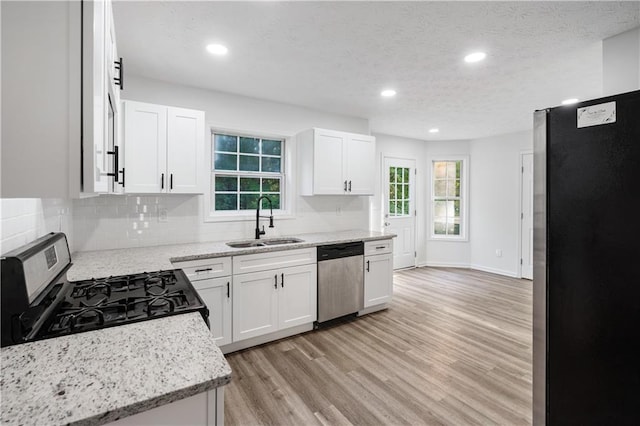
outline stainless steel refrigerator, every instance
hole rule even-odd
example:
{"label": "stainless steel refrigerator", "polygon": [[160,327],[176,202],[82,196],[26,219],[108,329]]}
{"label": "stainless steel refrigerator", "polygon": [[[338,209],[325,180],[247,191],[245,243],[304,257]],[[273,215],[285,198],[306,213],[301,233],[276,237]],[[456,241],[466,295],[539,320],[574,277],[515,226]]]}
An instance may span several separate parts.
{"label": "stainless steel refrigerator", "polygon": [[640,91],[534,112],[534,217],[533,416],[534,424],[561,425],[609,425],[640,424]]}

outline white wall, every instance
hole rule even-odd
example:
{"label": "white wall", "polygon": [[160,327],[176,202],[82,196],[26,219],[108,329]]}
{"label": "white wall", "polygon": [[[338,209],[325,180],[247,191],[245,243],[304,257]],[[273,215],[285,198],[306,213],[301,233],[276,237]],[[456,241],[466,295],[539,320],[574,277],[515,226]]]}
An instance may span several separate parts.
{"label": "white wall", "polygon": [[636,90],[640,89],[640,27],[603,40],[603,96],[607,96]]}
{"label": "white wall", "polygon": [[[425,228],[426,244],[426,266],[433,266],[468,267],[470,263],[470,241],[451,241],[433,240],[429,239],[429,225],[431,218],[431,213],[430,208],[426,208],[426,224]],[[430,178],[430,166],[434,160],[439,159],[451,155],[461,155],[468,156],[470,153],[470,141],[431,141],[427,142],[426,153],[426,169],[423,176],[424,181],[427,182]],[[474,183],[473,185],[475,163],[473,158],[470,158],[469,165],[470,186],[469,190],[469,194],[473,193],[474,189]],[[425,199],[430,201],[432,189],[430,183],[424,188]],[[475,207],[471,201],[469,204],[469,211],[473,210]],[[427,200],[427,207],[431,204]]]}
{"label": "white wall", "polygon": [[[252,238],[255,226],[255,221],[204,223],[203,218],[202,196],[173,195],[153,196],[104,196],[74,201],[74,221],[76,249],[80,251],[202,241],[243,239]],[[293,135],[312,126],[359,133],[369,133],[369,120],[328,113],[277,103],[135,77],[128,76],[123,99],[205,110],[207,127],[211,127],[278,134],[285,136]],[[294,202],[293,219],[276,219],[274,229],[267,228],[267,236],[352,229],[369,229],[368,197],[323,196],[319,197],[298,197],[294,192]],[[158,209],[168,209],[168,222],[162,222],[158,220]]]}
{"label": "white wall", "polygon": [[[533,151],[533,135],[532,130],[475,140],[470,142],[471,169],[470,216],[470,258],[469,263],[472,268],[513,276],[517,276],[519,272],[520,181],[520,153]],[[502,250],[502,257],[496,257],[496,249]]]}
{"label": "white wall", "polygon": [[73,243],[71,207],[71,201],[60,199],[5,199],[0,199],[0,253],[5,253],[28,243],[49,232],[64,232],[67,236],[70,245],[73,251]]}
{"label": "white wall", "polygon": [[428,176],[426,165],[426,149],[427,145],[426,141],[376,133],[376,185],[375,196],[370,198],[371,229],[383,231],[384,200],[382,195],[383,187],[383,177],[382,173],[384,156],[416,160],[417,173],[415,190],[417,215],[416,220],[416,249],[417,253],[416,264],[421,265],[426,263],[426,240],[425,236],[426,216],[426,206],[425,189]]}

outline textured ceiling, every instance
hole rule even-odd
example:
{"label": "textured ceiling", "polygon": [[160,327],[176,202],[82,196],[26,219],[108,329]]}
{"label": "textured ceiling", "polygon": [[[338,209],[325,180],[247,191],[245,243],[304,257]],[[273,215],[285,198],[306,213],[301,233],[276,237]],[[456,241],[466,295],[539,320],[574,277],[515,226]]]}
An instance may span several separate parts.
{"label": "textured ceiling", "polygon": [[[156,79],[297,105],[369,119],[373,132],[423,139],[470,139],[532,128],[532,111],[557,104],[569,97],[584,99],[602,96],[602,40],[640,25],[640,2],[230,2],[117,2],[113,6],[120,54],[126,58],[127,72]],[[210,56],[203,47],[212,42],[221,42],[229,47],[229,55],[223,58]],[[475,50],[487,51],[488,57],[484,62],[471,65],[464,63],[463,56]],[[389,86],[398,91],[396,98],[382,99],[379,92]],[[433,126],[442,131],[436,135],[427,133]]]}

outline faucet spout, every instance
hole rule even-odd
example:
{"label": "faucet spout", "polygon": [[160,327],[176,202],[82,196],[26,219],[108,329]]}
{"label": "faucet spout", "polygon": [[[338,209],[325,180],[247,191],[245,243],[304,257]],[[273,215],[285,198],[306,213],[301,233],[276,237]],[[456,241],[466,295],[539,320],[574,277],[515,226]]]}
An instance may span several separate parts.
{"label": "faucet spout", "polygon": [[[268,196],[262,195],[257,199],[256,217],[255,239],[260,239],[260,235],[265,235],[264,225],[260,230],[259,219],[261,217],[269,217],[269,227],[274,228],[273,220],[273,216],[272,201]],[[270,207],[270,216],[261,216],[260,213],[261,200],[265,198],[268,202]]]}

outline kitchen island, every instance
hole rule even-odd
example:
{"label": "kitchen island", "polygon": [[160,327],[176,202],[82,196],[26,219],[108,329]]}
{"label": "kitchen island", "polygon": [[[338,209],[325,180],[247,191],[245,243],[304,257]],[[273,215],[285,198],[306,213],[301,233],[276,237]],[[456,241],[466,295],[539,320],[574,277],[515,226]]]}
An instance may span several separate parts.
{"label": "kitchen island", "polygon": [[[231,381],[231,370],[199,313],[188,313],[1,348],[2,366],[0,384],[2,396],[1,423],[7,425],[101,425],[132,415],[145,416],[145,421],[150,422],[154,409],[198,396],[199,413],[189,409],[186,413],[211,425],[222,419],[223,402],[222,387]],[[193,424],[187,416],[182,422]]]}

